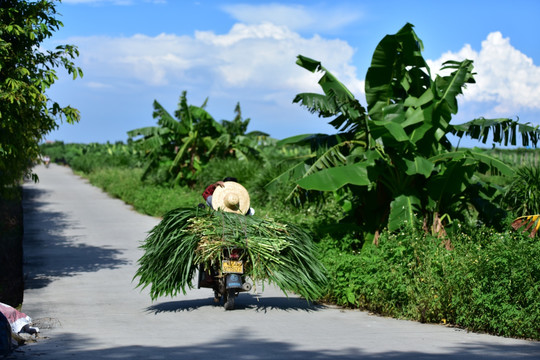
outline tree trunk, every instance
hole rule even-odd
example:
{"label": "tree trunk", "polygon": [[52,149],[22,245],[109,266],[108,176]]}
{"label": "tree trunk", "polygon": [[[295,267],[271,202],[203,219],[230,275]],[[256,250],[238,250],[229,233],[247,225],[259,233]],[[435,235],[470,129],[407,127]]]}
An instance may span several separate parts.
{"label": "tree trunk", "polygon": [[19,187],[12,195],[0,197],[0,302],[4,303],[16,308],[23,303],[24,284],[23,279],[23,228],[22,191]]}

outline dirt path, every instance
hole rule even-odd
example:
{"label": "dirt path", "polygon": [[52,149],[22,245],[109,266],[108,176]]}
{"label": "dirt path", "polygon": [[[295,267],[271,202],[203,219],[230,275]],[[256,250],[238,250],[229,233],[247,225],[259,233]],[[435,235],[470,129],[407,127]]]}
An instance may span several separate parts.
{"label": "dirt path", "polygon": [[73,174],[68,168],[52,165],[48,169],[41,167],[36,169],[41,181],[37,184],[24,185],[25,257],[26,286],[23,310],[35,320],[42,329],[41,336],[36,343],[21,347],[15,354],[16,358],[63,359],[358,359],[440,359],[473,359],[540,358],[540,343],[470,333],[447,327],[376,317],[363,312],[311,305],[296,297],[287,298],[279,291],[271,287],[238,296],[236,310],[225,312],[222,307],[213,305],[212,292],[208,289],[194,290],[174,298],[161,298],[152,304],[147,291],[138,289],[132,279],[136,270],[136,261],[142,254],[138,247],[148,231],[158,223],[158,219],[138,214],[120,201],[109,197]]}

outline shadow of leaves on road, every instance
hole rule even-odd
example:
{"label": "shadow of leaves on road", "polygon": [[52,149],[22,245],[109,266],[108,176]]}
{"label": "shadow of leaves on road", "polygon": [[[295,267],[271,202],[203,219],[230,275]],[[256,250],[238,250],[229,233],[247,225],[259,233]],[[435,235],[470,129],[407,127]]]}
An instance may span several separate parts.
{"label": "shadow of leaves on road", "polygon": [[122,252],[111,247],[98,247],[76,242],[77,237],[64,235],[66,229],[76,229],[79,225],[76,220],[71,219],[65,213],[46,210],[47,191],[33,188],[25,187],[23,195],[24,219],[24,259],[25,289],[35,289],[47,286],[54,278],[72,276],[81,272],[93,272],[102,269],[114,269],[129,262],[121,258]]}
{"label": "shadow of leaves on road", "polygon": [[[218,359],[225,360],[254,359],[263,360],[286,359],[299,360],[303,359],[316,360],[390,359],[399,360],[440,360],[469,359],[473,360],[488,359],[509,359],[517,356],[521,359],[537,359],[540,348],[540,343],[508,345],[476,344],[449,345],[445,352],[399,351],[386,351],[374,348],[372,343],[363,344],[361,338],[355,340],[350,347],[344,347],[338,350],[328,350],[320,349],[320,343],[304,344],[300,347],[288,342],[271,340],[260,338],[254,338],[246,328],[238,327],[233,333],[225,332],[223,337],[215,341],[186,345],[161,344],[153,345],[135,345],[86,350],[93,345],[94,341],[69,334],[57,334],[55,339],[44,340],[54,342],[43,348],[40,343],[29,345],[19,349],[17,359],[29,359],[38,356],[42,360],[51,359],[59,360],[66,359],[149,359]],[[181,342],[182,334],[178,334],[178,341]],[[200,339],[204,339],[203,333]]]}

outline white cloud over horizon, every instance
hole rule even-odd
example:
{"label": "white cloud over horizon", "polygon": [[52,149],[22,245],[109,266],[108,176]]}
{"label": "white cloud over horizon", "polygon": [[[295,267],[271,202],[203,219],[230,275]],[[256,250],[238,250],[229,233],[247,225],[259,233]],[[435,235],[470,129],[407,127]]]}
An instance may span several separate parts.
{"label": "white cloud over horizon", "polygon": [[[357,77],[357,69],[353,63],[354,49],[344,41],[336,39],[326,39],[316,35],[307,39],[285,26],[266,23],[251,25],[236,22],[226,34],[217,34],[211,31],[196,31],[193,36],[162,34],[153,37],[140,34],[129,37],[107,37],[99,36],[71,38],[66,41],[78,44],[81,54],[79,61],[94,88],[113,88],[121,84],[130,83],[134,86],[166,86],[172,83],[180,83],[206,89],[208,94],[226,94],[232,90],[249,98],[255,95],[262,99],[280,99],[290,103],[291,94],[308,91],[320,91],[317,84],[320,74],[312,74],[298,67],[295,63],[297,55],[301,54],[320,61],[358,97],[363,101],[364,80]],[[491,103],[495,104],[489,116],[505,115],[529,109],[540,109],[540,67],[536,66],[531,59],[512,46],[509,38],[504,38],[500,32],[491,32],[482,43],[479,52],[466,43],[458,53],[446,52],[437,60],[427,60],[433,72],[437,72],[443,62],[450,59],[459,60],[467,58],[474,60],[476,84],[470,84],[459,101],[465,103],[470,102]]]}
{"label": "white cloud over horizon", "polygon": [[427,60],[432,72],[437,72],[443,62],[449,60],[459,60],[469,59],[474,61],[474,67],[476,84],[469,84],[460,100],[463,104],[472,103],[481,103],[492,104],[493,108],[485,116],[510,116],[521,111],[534,110],[540,110],[540,67],[535,65],[532,59],[512,46],[509,38],[505,38],[500,32],[496,31],[488,34],[486,39],[482,42],[480,51],[475,50],[467,43],[457,53],[445,52],[438,60]]}
{"label": "white cloud over horizon", "polygon": [[276,94],[284,92],[289,93],[287,101],[290,103],[291,94],[307,91],[318,91],[317,81],[322,74],[312,74],[295,64],[297,55],[301,54],[319,60],[354,92],[358,94],[363,92],[363,82],[357,79],[356,69],[352,63],[354,51],[346,42],[339,40],[328,40],[316,35],[311,38],[305,38],[283,26],[266,23],[251,25],[236,23],[227,34],[219,34],[209,31],[196,31],[194,36],[162,34],[153,37],[140,34],[129,37],[114,37],[96,36],[71,38],[57,41],[61,43],[76,43],[80,51],[80,56],[77,62],[84,70],[89,82],[117,87],[121,84],[130,83],[134,86],[145,86],[158,87],[178,83],[206,88],[208,94],[227,92],[233,90],[247,95],[257,92],[260,97],[275,98]]}
{"label": "white cloud over horizon", "polygon": [[320,8],[315,4],[310,4],[309,9],[302,5],[290,4],[280,4],[276,3],[252,5],[254,4],[240,4],[226,5],[221,8],[239,22],[250,25],[268,22],[278,25],[285,26],[294,31],[308,30],[323,31],[331,31],[341,28],[362,18],[363,14],[358,10],[353,10],[337,6]]}
{"label": "white cloud over horizon", "polygon": [[[270,22],[267,17],[259,22],[242,22],[241,8],[236,8],[238,21],[230,26],[225,32],[195,30],[191,35],[164,33],[153,36],[141,33],[130,36],[83,36],[55,39],[53,45],[70,43],[78,46],[80,55],[76,62],[84,71],[83,80],[66,81],[54,91],[66,91],[68,101],[82,110],[83,118],[91,121],[78,126],[82,129],[92,122],[115,127],[118,134],[137,127],[152,125],[151,106],[153,100],[157,100],[168,109],[173,110],[178,95],[184,90],[188,91],[189,101],[198,104],[207,96],[210,100],[211,113],[219,120],[230,115],[236,102],[240,102],[245,116],[254,119],[250,124],[251,129],[264,131],[279,139],[293,133],[334,132],[327,120],[318,118],[292,102],[295,95],[302,92],[322,92],[318,83],[322,73],[313,74],[295,64],[299,54],[318,60],[342,82],[365,106],[364,79],[355,62],[356,49],[346,40],[311,33],[307,36],[301,32],[309,23],[292,28],[287,25],[288,21],[277,23]],[[459,98],[460,110],[454,121],[463,122],[479,116],[494,117],[511,117],[540,109],[540,70],[531,59],[511,45],[509,38],[504,38],[500,32],[491,32],[487,36],[478,50],[465,43],[457,53],[445,52],[437,60],[427,60],[433,72],[437,72],[442,62],[449,59],[459,60],[466,58],[474,60],[477,84],[471,84]],[[283,11],[306,11],[302,8],[281,5]],[[97,109],[115,108],[105,113]]]}

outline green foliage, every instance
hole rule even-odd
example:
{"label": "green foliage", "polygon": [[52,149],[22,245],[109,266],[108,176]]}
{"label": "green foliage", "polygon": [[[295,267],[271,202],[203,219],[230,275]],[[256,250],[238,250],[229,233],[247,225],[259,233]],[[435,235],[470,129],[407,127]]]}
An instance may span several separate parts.
{"label": "green foliage", "polygon": [[162,216],[169,211],[178,207],[196,207],[201,201],[201,195],[185,187],[178,186],[174,187],[164,186],[146,183],[141,180],[142,169],[118,168],[102,168],[87,175],[90,182],[94,185],[102,189],[111,195],[120,199],[131,205],[139,212],[153,216]]}
{"label": "green foliage", "polygon": [[538,129],[509,119],[478,119],[458,126],[450,125],[450,119],[458,112],[457,99],[466,85],[474,83],[472,60],[446,62],[441,70],[449,70],[451,74],[432,78],[431,71],[421,55],[422,43],[415,33],[411,24],[406,24],[397,34],[385,36],[375,49],[365,83],[367,110],[354,98],[351,92],[317,61],[300,55],[297,64],[312,72],[319,71],[323,73],[319,82],[324,94],[303,93],[297,95],[294,101],[323,117],[334,117],[330,123],[340,132],[334,135],[297,136],[282,140],[279,144],[301,143],[312,145],[313,155],[294,166],[275,180],[292,180],[297,184],[291,195],[300,200],[308,198],[306,191],[336,192],[339,197],[349,197],[350,218],[355,219],[367,238],[375,238],[386,227],[393,232],[404,226],[416,226],[420,223],[427,229],[444,236],[444,227],[456,220],[466,221],[471,217],[485,220],[494,215],[502,216],[494,200],[499,188],[479,179],[478,174],[489,172],[511,175],[514,170],[502,161],[476,149],[454,150],[447,137],[451,134],[461,137],[465,135],[485,141],[492,132],[494,142],[515,144],[516,132],[521,132],[523,144],[537,144]]}
{"label": "green foliage", "polygon": [[50,157],[51,162],[68,165],[75,171],[89,174],[95,170],[108,167],[142,167],[138,157],[138,151],[131,145],[127,145],[120,142],[113,144],[108,143],[104,144],[93,143],[87,144],[65,144],[60,141],[47,143],[40,145],[42,154]]}
{"label": "green foliage", "polygon": [[511,182],[506,189],[503,200],[504,204],[510,208],[514,212],[516,216],[523,216],[527,215],[540,214],[540,167],[534,166],[521,166],[516,172]]}
{"label": "green foliage", "polygon": [[330,275],[327,300],[341,305],[364,308],[381,314],[425,322],[454,324],[472,331],[492,333],[498,335],[540,339],[538,320],[540,316],[540,265],[536,260],[540,254],[540,243],[516,232],[499,233],[487,228],[460,228],[452,235],[453,251],[446,250],[440,240],[415,229],[391,234],[385,232],[379,246],[366,245],[360,253],[341,252],[329,244],[332,240],[327,239],[322,243],[327,246],[323,258]]}
{"label": "green foliage", "polygon": [[159,183],[173,183],[194,186],[197,175],[208,163],[214,157],[223,159],[229,157],[234,157],[245,161],[258,157],[257,146],[261,138],[265,138],[267,134],[256,132],[244,134],[250,121],[242,119],[239,103],[235,108],[236,116],[233,121],[224,121],[220,125],[205,109],[207,100],[199,107],[188,104],[185,90],[181,95],[177,109],[173,117],[155,100],[153,117],[158,119],[158,126],[135,129],[128,132],[128,136],[138,144],[145,155],[147,162],[143,178],[147,178],[151,173]]}
{"label": "green foliage", "polygon": [[215,158],[209,161],[207,166],[202,169],[197,175],[197,184],[196,188],[200,190],[201,194],[206,187],[207,186],[214,183],[219,180],[222,180],[226,177],[234,177],[249,191],[251,187],[250,184],[254,176],[255,176],[262,166],[261,162],[257,161],[240,161],[234,158],[221,159]]}
{"label": "green foliage", "polygon": [[254,282],[267,282],[275,284],[286,293],[291,291],[301,295],[310,301],[319,298],[326,279],[324,269],[316,256],[315,246],[308,233],[296,225],[276,222],[270,219],[195,208],[178,208],[166,214],[161,222],[153,228],[141,248],[145,251],[139,262],[140,266],[136,274],[139,278],[139,286],[145,287],[149,286],[152,299],[165,295],[173,296],[181,290],[184,294],[187,288],[193,288],[192,279],[198,264],[208,269],[220,262],[222,249],[232,247],[244,250],[243,257],[245,274]]}
{"label": "green foliage", "polygon": [[77,48],[71,45],[58,46],[55,50],[43,50],[40,45],[63,25],[56,17],[56,10],[53,1],[42,0],[38,1],[4,0],[0,9],[0,189],[18,183],[30,170],[31,164],[39,159],[39,143],[45,135],[57,127],[57,119],[65,118],[68,123],[73,123],[79,120],[79,111],[69,106],[62,107],[47,96],[46,92],[57,79],[56,68],[63,68],[75,78],[82,75],[82,70],[74,65],[73,60],[79,54]]}
{"label": "green foliage", "polygon": [[[278,148],[271,146],[264,150],[266,162],[254,169],[237,160],[227,160],[223,164],[217,161],[211,165],[219,177],[231,175],[227,170],[231,170],[249,189],[257,217],[268,217],[295,225],[314,233],[314,241],[319,241],[320,256],[327,270],[330,285],[323,300],[340,305],[363,308],[391,316],[436,323],[445,322],[477,331],[483,331],[502,335],[538,338],[537,320],[539,315],[539,266],[536,260],[540,254],[539,243],[519,233],[503,231],[499,233],[484,226],[465,226],[455,222],[447,229],[455,250],[447,251],[441,239],[415,229],[391,233],[383,232],[379,247],[364,242],[360,234],[362,229],[347,220],[344,212],[350,205],[353,194],[326,194],[323,203],[296,207],[284,201],[288,193],[284,188],[263,187],[279,170],[280,163],[292,156],[305,156],[303,148]],[[165,187],[141,181],[142,168],[124,167],[103,167],[85,175],[95,185],[134,206],[138,211],[155,216],[163,216],[169,211],[182,207],[194,209],[201,202],[202,182],[199,188],[177,187]],[[78,153],[74,149],[86,146],[65,144],[70,153]],[[209,182],[215,179],[211,171],[204,175]]]}

